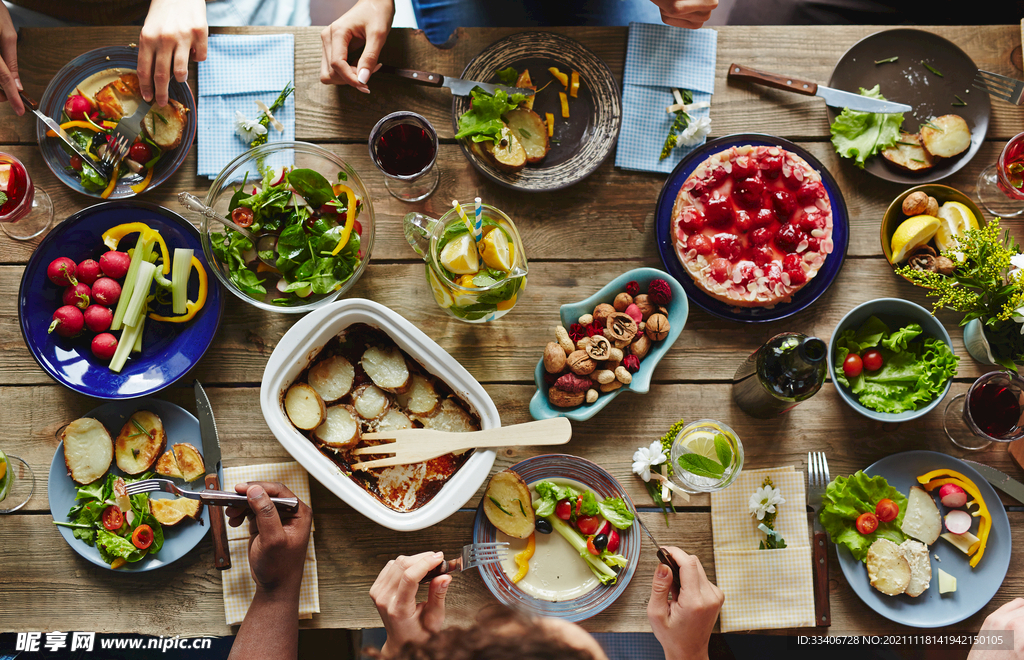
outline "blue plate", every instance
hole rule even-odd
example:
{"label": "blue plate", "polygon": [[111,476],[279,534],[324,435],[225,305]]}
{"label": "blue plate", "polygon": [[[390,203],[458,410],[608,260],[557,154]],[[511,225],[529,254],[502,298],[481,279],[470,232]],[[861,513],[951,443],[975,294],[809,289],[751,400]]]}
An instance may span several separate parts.
{"label": "blue plate", "polygon": [[[753,323],[773,321],[789,317],[809,306],[829,288],[839,273],[845,259],[849,241],[849,227],[848,212],[844,198],[837,183],[822,163],[804,149],[784,139],[763,134],[747,133],[725,136],[711,141],[690,153],[676,166],[663,187],[657,204],[656,217],[657,246],[666,270],[681,283],[691,302],[714,316],[727,320]],[[814,278],[794,295],[791,302],[777,305],[773,309],[733,307],[713,298],[697,287],[678,259],[675,252],[672,228],[672,209],[680,189],[685,181],[701,162],[711,155],[732,147],[742,145],[765,146],[777,146],[797,154],[819,172],[830,200],[833,214],[833,237],[834,249]]]}
{"label": "blue plate", "polygon": [[[162,420],[168,439],[168,447],[175,443],[190,443],[202,453],[202,442],[198,420],[184,409],[174,404],[156,399],[113,402],[100,406],[83,416],[100,420],[114,439],[130,415],[143,409],[156,413]],[[210,527],[208,507],[203,507],[200,519],[195,521],[184,521],[172,527],[164,526],[165,543],[158,553],[148,555],[138,562],[125,564],[118,572],[141,572],[153,570],[171,563],[191,551],[202,539]],[[48,481],[48,493],[51,513],[55,521],[67,521],[67,513],[74,505],[78,487],[67,474],[62,442],[57,448],[50,469]],[[73,536],[71,528],[55,526],[73,550],[93,564],[109,569],[109,565],[101,558],[98,549]],[[201,491],[206,488],[201,478],[189,484],[175,478],[176,485],[184,490]],[[173,498],[172,493],[157,492],[149,494],[152,499]],[[125,476],[113,462],[109,471],[121,476]],[[218,468],[220,483],[224,480],[222,469]]]}
{"label": "blue plate", "polygon": [[[87,52],[68,62],[51,80],[41,98],[39,108],[42,113],[61,123],[64,103],[82,81],[94,74],[113,68],[136,69],[138,58],[138,48],[112,46],[98,48]],[[154,168],[153,178],[146,190],[155,188],[172,175],[184,161],[195,139],[196,131],[196,104],[191,90],[187,84],[178,82],[172,78],[168,88],[169,98],[178,101],[188,110],[188,120],[179,146],[164,155]],[[70,156],[59,138],[46,136],[47,128],[41,121],[36,121],[37,140],[47,166],[66,185],[74,190],[95,198],[100,198],[100,191],[88,191],[81,184],[78,174],[67,169],[70,165]],[[133,197],[137,194],[129,186],[141,181],[142,177],[134,176],[121,179],[108,199],[112,200]]]}
{"label": "blue plate", "polygon": [[[929,451],[909,451],[885,457],[864,470],[869,476],[882,475],[892,487],[905,495],[917,484],[916,476],[941,468],[956,470],[975,483],[992,516],[992,526],[984,555],[977,566],[971,569],[968,556],[941,538],[928,548],[933,574],[929,588],[915,599],[905,595],[887,596],[870,586],[865,565],[855,559],[846,547],[836,547],[840,566],[849,584],[861,600],[872,609],[893,622],[918,628],[940,628],[960,622],[982,609],[995,595],[1006,576],[1011,554],[1011,536],[1008,518],[999,496],[982,476],[964,462],[945,454]],[[939,567],[957,579],[957,592],[939,595],[937,571]],[[948,510],[938,502],[937,493],[932,493],[940,510],[944,515]],[[972,531],[977,532],[978,523],[974,523]]]}
{"label": "blue plate", "polygon": [[[21,330],[30,352],[43,369],[58,382],[79,393],[103,399],[128,399],[152,394],[172,384],[198,363],[212,342],[223,314],[224,299],[215,279],[210,277],[206,306],[190,321],[182,324],[147,320],[143,335],[143,353],[131,356],[120,373],[115,373],[91,354],[89,332],[71,340],[47,333],[54,311],[62,305],[62,289],[48,280],[46,270],[52,260],[65,255],[77,263],[87,258],[98,259],[105,250],[101,237],[103,232],[119,224],[140,221],[159,231],[172,252],[175,247],[192,248],[208,272],[197,230],[182,217],[160,206],[138,201],[104,202],[80,211],[55,227],[39,244],[28,263],[20,285],[18,306]],[[192,275],[188,299],[196,300],[198,288],[197,278]]]}

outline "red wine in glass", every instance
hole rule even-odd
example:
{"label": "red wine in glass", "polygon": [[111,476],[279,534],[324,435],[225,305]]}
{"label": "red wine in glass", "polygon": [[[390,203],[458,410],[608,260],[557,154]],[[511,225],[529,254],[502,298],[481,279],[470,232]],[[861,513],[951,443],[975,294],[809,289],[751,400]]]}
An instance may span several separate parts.
{"label": "red wine in glass", "polygon": [[972,392],[968,402],[970,416],[982,432],[994,438],[1001,438],[1009,435],[1017,428],[1021,415],[1021,406],[1017,397],[1011,389],[999,383],[991,382],[980,385]]}
{"label": "red wine in glass", "polygon": [[1024,138],[1019,136],[1007,144],[999,160],[1000,173],[999,180],[999,186],[1008,196],[1018,199],[1024,199]]}
{"label": "red wine in glass", "polygon": [[418,174],[431,164],[436,154],[434,139],[425,129],[413,124],[397,124],[388,129],[379,136],[375,145],[375,152],[379,165],[384,172],[393,176],[412,176]]}

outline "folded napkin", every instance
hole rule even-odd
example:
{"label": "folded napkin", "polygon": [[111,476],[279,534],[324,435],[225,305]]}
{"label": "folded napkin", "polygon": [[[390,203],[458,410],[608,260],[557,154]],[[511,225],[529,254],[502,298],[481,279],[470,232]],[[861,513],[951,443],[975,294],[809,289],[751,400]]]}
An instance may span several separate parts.
{"label": "folded napkin", "polygon": [[[260,101],[269,107],[288,83],[294,83],[294,34],[242,35],[218,35],[209,35],[207,59],[198,65],[198,174],[213,179],[232,160],[250,147],[236,132],[236,112],[241,112],[247,119],[256,120],[263,116],[255,102]],[[293,93],[283,106],[274,112],[274,116],[285,128],[283,132],[268,126],[268,142],[295,140],[295,107]],[[267,158],[267,166],[276,167],[294,164],[294,153],[286,151]]]}
{"label": "folded napkin", "polygon": [[[698,146],[677,146],[665,160],[658,160],[675,115],[666,113],[666,108],[676,103],[672,93],[673,88],[691,90],[694,104],[702,102],[709,103],[713,95],[717,44],[717,32],[710,29],[689,30],[661,24],[630,23],[623,86],[623,119],[617,145],[615,166],[626,169],[670,173],[682,157]],[[693,120],[711,115],[707,107],[688,111]]]}
{"label": "folded napkin", "polygon": [[[249,531],[247,523],[236,528],[228,527],[228,542],[232,567],[221,572],[227,626],[241,624],[257,589],[251,575],[248,557]],[[225,468],[223,489],[233,492],[235,483],[266,481],[283,483],[303,502],[310,504],[310,490],[307,472],[296,462]],[[311,619],[313,614],[320,612],[317,569],[313,537],[310,536],[300,590],[299,619]]]}
{"label": "folded napkin", "polygon": [[[814,626],[813,565],[806,510],[804,475],[791,466],[771,469],[744,470],[730,486],[711,495],[711,506],[716,583],[726,596],[720,618],[721,632]],[[758,550],[759,542],[766,537],[757,527],[759,521],[749,512],[749,498],[762,484],[765,476],[771,476],[774,486],[780,490],[785,503],[780,505],[774,527],[786,541],[786,549]]]}

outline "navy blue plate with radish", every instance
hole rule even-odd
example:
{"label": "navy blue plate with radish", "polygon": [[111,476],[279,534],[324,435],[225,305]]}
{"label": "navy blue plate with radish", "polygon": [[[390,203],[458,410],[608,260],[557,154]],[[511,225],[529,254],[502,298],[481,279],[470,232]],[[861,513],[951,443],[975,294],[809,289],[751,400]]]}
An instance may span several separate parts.
{"label": "navy blue plate with radish", "polygon": [[[58,257],[67,257],[77,264],[88,259],[99,260],[106,251],[101,235],[114,226],[141,221],[159,232],[171,252],[176,248],[190,248],[209,273],[210,268],[204,259],[198,231],[181,216],[154,204],[137,201],[104,202],[80,211],[55,227],[39,244],[28,263],[23,275],[18,294],[19,323],[27,346],[37,362],[57,382],[78,393],[105,399],[128,399],[149,395],[170,385],[186,374],[202,357],[212,342],[223,314],[224,298],[214,278],[210,277],[206,302],[191,320],[183,323],[164,322],[147,319],[142,338],[142,351],[131,355],[119,373],[111,372],[107,362],[92,354],[93,333],[86,330],[74,338],[48,332],[56,310],[64,305],[65,288],[54,284],[48,277],[47,268]],[[195,302],[198,292],[198,278],[192,272],[187,299]],[[125,251],[134,243],[130,236],[118,248]]]}

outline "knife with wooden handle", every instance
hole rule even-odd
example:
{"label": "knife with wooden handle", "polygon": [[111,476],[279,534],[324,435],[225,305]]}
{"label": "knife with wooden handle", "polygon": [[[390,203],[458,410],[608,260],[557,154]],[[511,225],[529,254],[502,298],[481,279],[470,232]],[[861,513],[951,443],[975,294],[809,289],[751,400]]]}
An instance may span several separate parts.
{"label": "knife with wooden handle", "polygon": [[[205,478],[205,487],[210,490],[221,490],[218,474],[219,466],[221,462],[221,452],[219,439],[211,405],[205,392],[197,379],[194,384],[197,414],[200,425],[205,464],[208,472]],[[220,570],[231,568],[224,508],[217,506],[208,506],[214,550],[215,567]]]}

